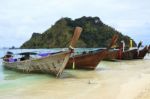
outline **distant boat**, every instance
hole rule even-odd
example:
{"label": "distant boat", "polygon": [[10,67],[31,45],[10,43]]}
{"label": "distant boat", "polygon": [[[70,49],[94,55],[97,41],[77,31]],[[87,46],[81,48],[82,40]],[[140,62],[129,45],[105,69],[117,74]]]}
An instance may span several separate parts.
{"label": "distant boat", "polygon": [[125,42],[123,41],[121,41],[121,44],[118,49],[114,49],[108,50],[108,52],[105,58],[103,59],[106,60],[110,61],[114,60],[112,61],[117,60],[127,60],[134,59],[135,53],[136,55],[137,49],[135,48],[134,50],[133,48],[131,49],[125,50]]}
{"label": "distant boat", "polygon": [[137,53],[137,49],[136,48],[134,49],[130,49],[123,52],[120,50],[119,49],[118,58],[116,59],[126,60],[130,60],[135,59],[136,53]]}
{"label": "distant boat", "polygon": [[139,50],[140,46],[141,48],[142,42],[140,42],[137,47],[138,48],[133,48],[126,50],[124,50],[123,45],[122,43],[122,48],[121,46],[119,50],[115,50],[109,51],[108,56],[105,57],[107,57],[107,61],[109,57],[109,60],[115,60],[115,58],[121,60],[126,60],[139,59],[143,59],[148,52],[148,47],[146,46],[141,50]]}
{"label": "distant boat", "polygon": [[146,46],[142,49],[137,51],[135,58],[136,59],[143,59],[148,52],[149,49],[148,46]]}
{"label": "distant boat", "polygon": [[[142,41],[139,42],[137,48],[135,48],[131,50],[128,50],[128,53],[126,53],[126,51],[125,52],[124,51],[122,57],[124,58],[125,57],[125,59],[127,58],[127,59],[143,59],[148,52],[148,47],[146,46],[144,48],[140,50],[141,45],[142,46]],[[127,57],[128,57],[128,58]]]}
{"label": "distant boat", "polygon": [[133,49],[125,50],[124,52],[120,49],[116,49],[114,50],[109,50],[108,53],[104,59],[105,60],[110,61],[123,60],[130,60],[134,59],[136,55],[137,49]]}
{"label": "distant boat", "polygon": [[145,47],[144,48],[140,50],[137,48],[126,50],[124,52],[120,49],[116,50],[118,49],[114,50],[109,50],[109,51],[105,58],[103,59],[106,60],[110,60],[108,61],[113,60],[118,60],[116,59],[121,60],[128,60],[139,59],[143,59],[148,52],[148,47],[147,46]]}
{"label": "distant boat", "polygon": [[19,55],[21,55],[25,56],[19,59],[13,59],[13,57],[11,57],[12,53],[6,53],[8,54],[4,56],[3,61],[4,59],[3,63],[4,67],[12,69],[21,71],[26,72],[30,72],[39,71],[45,73],[50,73],[56,76],[57,77],[59,77],[62,73],[64,69],[65,68],[70,56],[74,49],[72,48],[75,47],[77,41],[81,33],[82,29],[83,28],[77,27],[76,27],[73,37],[70,43],[69,49],[67,51],[63,51],[51,54],[47,56],[39,58],[34,59],[30,58],[30,54],[31,55],[37,54],[35,53],[29,52],[19,53]]}
{"label": "distant boat", "polygon": [[103,59],[106,60],[110,61],[115,60],[128,60],[139,59],[143,59],[148,52],[149,50],[150,52],[150,44],[149,47],[145,46],[144,48],[140,50],[141,45],[142,47],[142,43],[141,40],[138,44],[138,46],[133,48],[132,45],[132,40],[130,40],[130,44],[131,42],[130,46],[131,47],[126,50],[125,49],[125,42],[123,41],[121,41],[121,47],[120,45],[119,49],[112,49],[108,50],[108,52],[105,58]]}
{"label": "distant boat", "polygon": [[88,53],[86,52],[81,53],[83,54],[75,55],[71,57],[70,58],[67,64],[66,68],[69,69],[87,69],[94,70],[97,66],[102,59],[103,61],[103,59],[106,55],[108,52],[108,51],[111,47],[112,46],[115,44],[118,38],[118,35],[114,35],[112,39],[112,41],[110,45],[105,49],[100,49],[93,51],[89,51]]}

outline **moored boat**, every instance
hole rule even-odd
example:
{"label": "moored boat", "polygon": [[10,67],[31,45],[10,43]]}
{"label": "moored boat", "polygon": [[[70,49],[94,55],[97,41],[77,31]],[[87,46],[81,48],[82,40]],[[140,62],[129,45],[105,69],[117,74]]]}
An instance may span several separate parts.
{"label": "moored boat", "polygon": [[69,69],[87,69],[94,70],[97,66],[102,59],[103,61],[103,59],[106,55],[108,52],[108,51],[111,47],[112,46],[115,44],[118,38],[118,36],[116,35],[114,36],[113,36],[111,44],[105,49],[100,49],[93,51],[89,51],[88,53],[84,53],[77,55],[75,55],[71,57],[70,58],[67,64],[66,68]]}
{"label": "moored boat", "polygon": [[116,59],[125,60],[131,60],[135,58],[136,54],[138,49],[137,48],[133,48],[132,46],[132,42],[131,44],[132,40],[130,40],[130,49],[129,47],[126,51],[125,48],[125,42],[123,41],[121,41],[121,45],[118,52],[118,58]]}
{"label": "moored boat", "polygon": [[73,37],[70,43],[69,49],[65,51],[63,51],[56,53],[50,55],[50,53],[48,56],[37,58],[33,59],[35,58],[30,58],[31,53],[27,52],[28,53],[19,53],[24,56],[25,57],[23,57],[19,59],[14,59],[10,54],[5,55],[3,59],[3,63],[4,67],[12,69],[21,71],[26,72],[30,72],[39,71],[45,73],[50,73],[56,76],[57,77],[59,77],[62,73],[64,69],[65,68],[70,56],[74,49],[72,48],[75,47],[77,41],[81,33],[82,29],[83,28],[77,27],[75,28],[77,29],[75,29]]}
{"label": "moored boat", "polygon": [[108,50],[108,52],[105,58],[103,59],[109,61],[124,60],[129,60],[134,58],[135,54],[137,49],[135,48],[134,50],[132,47],[132,40],[130,40],[130,49],[126,50],[125,49],[125,43],[122,39],[121,44],[118,49],[114,49],[116,48]]}
{"label": "moored boat", "polygon": [[148,52],[148,46],[146,46],[142,49],[137,51],[135,59],[143,59]]}
{"label": "moored boat", "polygon": [[95,69],[99,62],[103,59],[107,52],[107,50],[94,50],[96,51],[91,51],[86,53],[86,52],[81,53],[83,54],[73,56],[72,58],[71,56],[67,64],[66,68],[69,69],[91,69],[91,70]]}
{"label": "moored boat", "polygon": [[137,53],[137,49],[136,48],[134,49],[130,49],[123,52],[121,51],[123,50],[119,50],[118,57],[118,59],[125,60],[130,60],[135,59],[136,53]]}
{"label": "moored boat", "polygon": [[148,48],[146,45],[141,51],[140,48],[142,44],[141,40],[136,48],[131,48],[127,50],[124,51],[124,50],[123,46],[119,51],[118,55],[118,59],[126,60],[139,59],[143,59],[144,57],[148,52]]}
{"label": "moored boat", "polygon": [[112,60],[116,60],[117,59],[122,60],[126,60],[139,59],[143,59],[144,57],[148,52],[148,48],[146,47],[145,47],[141,50],[140,50],[137,48],[125,50],[124,52],[120,49],[116,50],[118,49],[109,51],[105,59],[103,60],[110,60],[108,61]]}

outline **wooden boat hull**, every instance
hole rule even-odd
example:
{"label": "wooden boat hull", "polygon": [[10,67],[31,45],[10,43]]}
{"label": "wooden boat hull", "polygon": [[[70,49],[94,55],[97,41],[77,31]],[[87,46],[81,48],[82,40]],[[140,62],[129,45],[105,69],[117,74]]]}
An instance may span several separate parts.
{"label": "wooden boat hull", "polygon": [[104,60],[109,61],[113,61],[117,59],[118,55],[118,50],[108,50],[108,52],[105,57]]}
{"label": "wooden boat hull", "polygon": [[147,46],[145,47],[141,50],[137,51],[136,55],[138,55],[134,58],[137,59],[143,59],[148,52],[148,47]]}
{"label": "wooden boat hull", "polygon": [[108,54],[107,54],[105,59],[108,60],[114,60],[116,57],[116,59],[125,60],[139,59],[143,59],[144,57],[148,52],[148,48],[146,46],[145,48],[139,51],[137,50],[139,49],[126,50],[128,51],[122,52],[121,50],[117,51],[114,51],[110,52],[109,50]]}
{"label": "wooden boat hull", "polygon": [[131,49],[133,50],[129,50],[122,52],[121,49],[118,53],[118,59],[125,60],[130,60],[135,59],[137,51],[137,49]]}
{"label": "wooden boat hull", "polygon": [[11,69],[17,70],[29,73],[30,72],[38,72],[36,71],[40,72],[39,71],[43,73],[50,73],[58,77],[59,76],[60,76],[64,69],[69,59],[71,53],[69,52],[71,51],[66,51],[64,52],[58,53],[53,55],[49,55],[49,56],[37,59],[25,60],[26,61],[12,62],[6,62],[4,61],[3,63],[4,67]]}
{"label": "wooden boat hull", "polygon": [[104,50],[95,52],[94,51],[86,54],[77,55],[73,57],[70,58],[67,64],[66,68],[69,69],[73,69],[73,63],[74,61],[75,63],[75,67],[74,68],[77,69],[85,69],[94,70],[102,59],[104,58],[108,51],[107,50]]}
{"label": "wooden boat hull", "polygon": [[[70,56],[73,51],[76,44],[79,38],[82,31],[82,28],[80,27],[76,27],[72,38],[69,44],[69,47],[68,51],[62,51],[59,53],[55,53],[51,55],[49,54],[41,58],[35,59],[30,59],[30,55],[31,53],[27,52],[29,53],[21,53],[18,55],[23,55],[25,56],[21,58],[21,61],[11,61],[12,57],[8,57],[6,53],[5,57],[4,55],[4,61],[3,63],[5,67],[13,69],[22,71],[26,72],[30,72],[39,71],[45,73],[50,73],[56,75],[56,77],[60,76],[65,68]],[[8,59],[8,61],[6,61],[5,59]],[[17,60],[16,58],[15,60]]]}
{"label": "wooden boat hull", "polygon": [[70,58],[67,64],[66,68],[85,69],[90,69],[92,70],[96,68],[100,61],[104,59],[108,52],[108,48],[109,50],[116,42],[118,38],[118,35],[114,35],[112,38],[111,42],[107,48],[105,49],[99,49],[95,51],[91,51],[88,53],[77,55],[74,56]]}

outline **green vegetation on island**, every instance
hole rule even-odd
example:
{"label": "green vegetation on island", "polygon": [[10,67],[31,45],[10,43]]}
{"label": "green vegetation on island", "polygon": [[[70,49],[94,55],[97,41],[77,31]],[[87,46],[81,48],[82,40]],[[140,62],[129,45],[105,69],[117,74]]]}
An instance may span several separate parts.
{"label": "green vegetation on island", "polygon": [[[82,48],[82,47],[86,48],[90,48],[105,47],[109,45],[111,39],[114,34],[118,34],[119,35],[119,39],[117,43],[117,47],[122,39],[123,40],[124,40],[126,44],[127,47],[129,47],[129,42],[131,38],[129,36],[125,35],[122,34],[113,28],[105,24],[101,21],[99,17],[85,17],[86,16],[73,20],[70,18],[62,18],[59,20],[52,26],[43,33],[42,34],[38,33],[33,33],[33,34],[30,40],[26,41],[21,47],[22,48],[59,48],[68,47],[69,43],[70,40],[73,34],[74,30],[76,26],[79,26],[83,28],[83,32],[82,32],[79,40],[76,47]],[[136,46],[136,44],[134,40],[133,41],[133,46]]]}

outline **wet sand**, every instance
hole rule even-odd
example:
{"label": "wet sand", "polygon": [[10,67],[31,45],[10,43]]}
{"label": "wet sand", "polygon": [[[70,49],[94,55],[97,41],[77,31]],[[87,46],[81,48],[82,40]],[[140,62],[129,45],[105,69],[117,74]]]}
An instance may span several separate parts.
{"label": "wet sand", "polygon": [[0,99],[150,99],[150,59],[145,58],[147,59],[141,60],[134,60],[128,61],[112,62],[102,61],[98,66],[96,70],[92,71],[80,70],[65,70],[61,78],[57,79],[52,76],[43,74],[28,74],[16,73],[9,71],[6,72],[3,80],[0,81]]}

